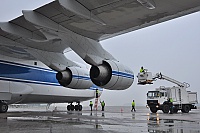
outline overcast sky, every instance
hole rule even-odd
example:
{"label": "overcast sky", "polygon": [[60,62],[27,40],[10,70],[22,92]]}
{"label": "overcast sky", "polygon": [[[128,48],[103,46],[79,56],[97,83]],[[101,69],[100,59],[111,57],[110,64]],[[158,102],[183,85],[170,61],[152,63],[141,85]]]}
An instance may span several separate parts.
{"label": "overcast sky", "polygon": [[[200,38],[200,12],[198,12],[193,14],[169,21],[129,33],[112,38],[101,42],[104,48],[109,52],[117,59],[122,63],[130,67],[134,71],[135,77],[135,81],[129,89],[121,91],[112,91],[104,90],[101,99],[105,100],[106,104],[111,106],[118,105],[131,105],[132,99],[135,99],[137,105],[146,105],[146,94],[148,90],[152,90],[160,86],[173,86],[175,85],[166,81],[157,80],[153,85],[141,86],[137,86],[137,80],[136,76],[139,71],[140,67],[143,66],[154,74],[158,72],[162,72],[165,75],[175,79],[181,82],[186,82],[190,84],[190,88],[187,90],[196,91],[200,95]],[[0,21],[3,22],[10,20],[17,17],[21,15],[21,10],[28,10],[33,9],[53,0],[38,0],[40,1],[32,0],[1,0],[0,7]],[[80,61],[80,58],[72,53],[71,56],[75,61]],[[198,96],[198,100],[200,101],[200,96]]]}

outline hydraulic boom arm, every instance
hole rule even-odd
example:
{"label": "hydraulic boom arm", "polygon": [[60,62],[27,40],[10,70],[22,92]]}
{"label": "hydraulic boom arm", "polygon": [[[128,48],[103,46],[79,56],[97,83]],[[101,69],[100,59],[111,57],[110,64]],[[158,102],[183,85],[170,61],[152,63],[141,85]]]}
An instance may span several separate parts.
{"label": "hydraulic boom arm", "polygon": [[182,83],[176,80],[162,74],[162,73],[158,73],[152,78],[153,80],[157,79],[161,79],[166,80],[175,84],[176,84],[181,87],[187,87],[187,83],[183,82],[185,83]]}
{"label": "hydraulic boom arm", "polygon": [[178,85],[179,87],[188,88],[190,85],[187,83],[183,82],[183,83],[169,77],[162,74],[163,73],[158,73],[154,76],[153,77],[151,72],[144,71],[146,72],[138,73],[138,84],[143,85],[149,84],[153,84],[152,82],[157,80],[155,79],[161,79],[166,80],[173,83]]}

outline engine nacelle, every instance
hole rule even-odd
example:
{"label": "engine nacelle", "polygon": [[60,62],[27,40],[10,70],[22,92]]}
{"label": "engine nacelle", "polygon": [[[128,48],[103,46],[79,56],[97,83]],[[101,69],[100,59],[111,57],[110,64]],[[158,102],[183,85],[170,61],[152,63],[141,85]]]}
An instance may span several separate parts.
{"label": "engine nacelle", "polygon": [[61,85],[65,87],[68,87],[74,89],[89,89],[93,84],[91,80],[90,79],[89,75],[89,71],[85,69],[77,67],[69,67],[68,69],[67,67],[65,71],[58,72],[56,75],[56,78],[60,84]]}
{"label": "engine nacelle", "polygon": [[123,90],[129,88],[132,84],[134,80],[134,76],[132,70],[129,68],[123,65],[118,62],[110,60],[106,60],[100,65],[96,66],[92,66],[90,70],[90,77],[93,83],[96,85],[106,89],[115,90]]}

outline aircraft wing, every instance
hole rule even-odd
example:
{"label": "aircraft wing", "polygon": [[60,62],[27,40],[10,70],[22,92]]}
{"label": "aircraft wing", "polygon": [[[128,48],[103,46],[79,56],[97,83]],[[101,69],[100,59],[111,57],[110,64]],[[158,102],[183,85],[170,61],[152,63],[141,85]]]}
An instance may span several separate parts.
{"label": "aircraft wing", "polygon": [[46,5],[35,10],[37,12],[49,18],[55,22],[68,29],[74,32],[92,39],[97,40],[102,40],[121,34],[142,28],[159,23],[186,15],[200,10],[200,0],[86,0],[57,0],[59,1],[54,1]]}
{"label": "aircraft wing", "polygon": [[[64,28],[78,34],[91,39],[98,41],[102,40],[121,34],[166,21],[175,18],[195,12],[200,10],[200,0],[94,0],[72,0],[55,0],[43,6],[38,8],[33,11],[23,11],[23,15],[19,17],[14,19],[7,23],[0,23],[0,35],[6,38],[16,42],[24,44],[28,47],[50,52],[63,53],[67,52],[74,48],[66,43],[70,40],[63,41],[62,37],[55,32],[57,31],[63,31],[62,29]],[[101,48],[96,50],[94,54],[96,55],[97,51],[103,52],[103,55],[98,54],[97,56],[102,57],[108,59],[114,59],[111,55]],[[84,51],[74,50],[79,53]],[[87,55],[82,55],[83,60]],[[54,32],[50,32],[50,30],[54,30]],[[95,64],[94,62],[89,64]],[[43,28],[46,26],[46,29]],[[32,58],[31,56],[28,57]]]}

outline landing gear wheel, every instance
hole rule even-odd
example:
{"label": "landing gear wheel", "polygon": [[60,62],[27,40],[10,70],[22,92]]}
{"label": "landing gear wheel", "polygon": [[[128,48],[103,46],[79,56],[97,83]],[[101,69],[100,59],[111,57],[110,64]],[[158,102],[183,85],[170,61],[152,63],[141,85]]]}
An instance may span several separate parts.
{"label": "landing gear wheel", "polygon": [[69,111],[73,111],[75,108],[76,107],[72,104],[71,104],[67,106],[67,110]]}
{"label": "landing gear wheel", "polygon": [[75,107],[74,105],[71,105],[71,111],[74,111]]}
{"label": "landing gear wheel", "polygon": [[79,109],[79,105],[75,105],[75,111],[78,111]]}
{"label": "landing gear wheel", "polygon": [[150,111],[153,113],[156,113],[157,112],[157,108],[155,107],[150,107]]}
{"label": "landing gear wheel", "polygon": [[78,111],[82,111],[82,104],[81,106],[79,102],[77,105],[74,106],[71,102],[71,104],[67,106],[67,110],[70,111],[75,111],[73,110]]}
{"label": "landing gear wheel", "polygon": [[75,105],[75,111],[82,111],[82,105],[78,104],[79,105]]}
{"label": "landing gear wheel", "polygon": [[8,109],[8,105],[5,103],[0,103],[0,113],[6,113]]}
{"label": "landing gear wheel", "polygon": [[163,113],[169,113],[169,107],[166,103],[164,106],[163,104],[163,110],[162,108]]}
{"label": "landing gear wheel", "polygon": [[82,111],[82,105],[79,105],[79,106],[78,110],[81,111]]}
{"label": "landing gear wheel", "polygon": [[68,111],[72,110],[71,109],[71,105],[68,105],[67,108]]}
{"label": "landing gear wheel", "polygon": [[190,109],[190,106],[188,105],[184,105],[181,111],[184,113],[189,113]]}

